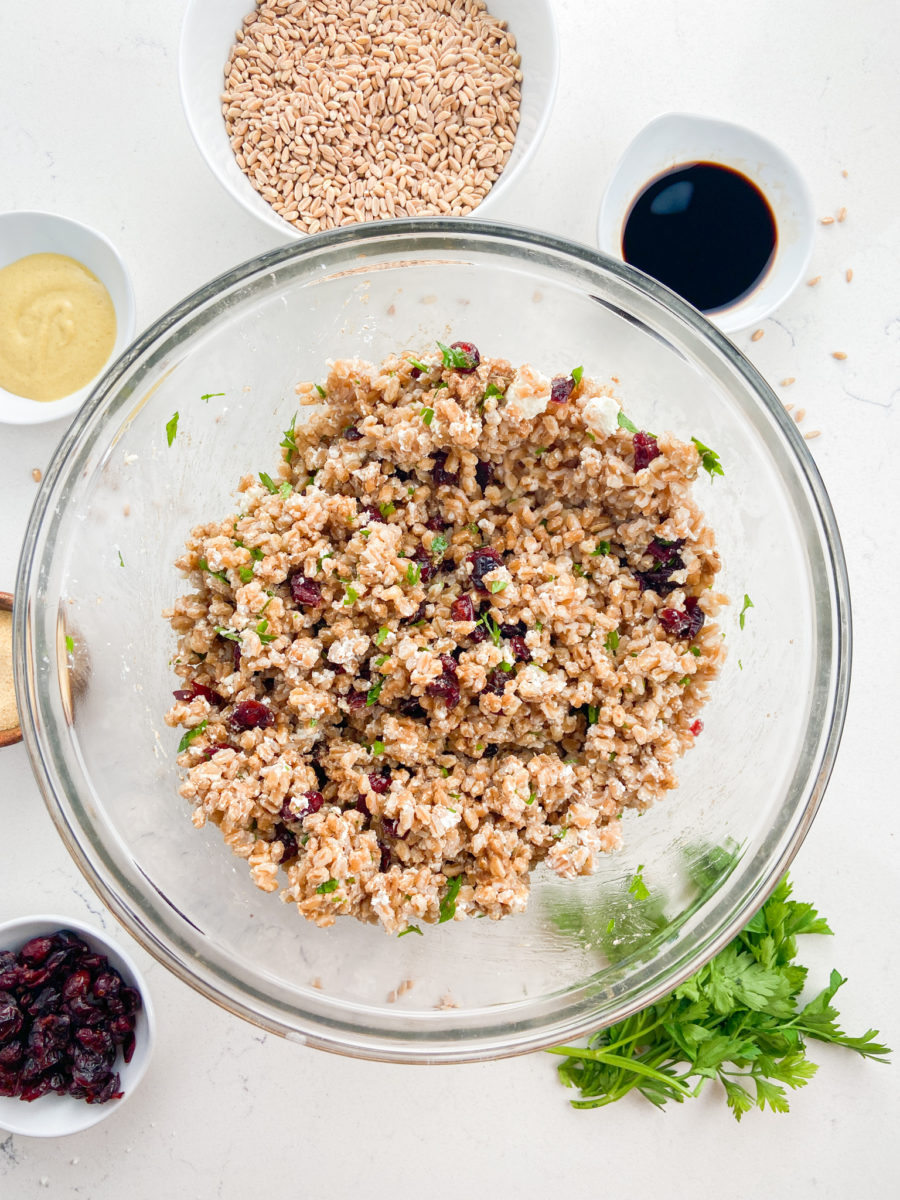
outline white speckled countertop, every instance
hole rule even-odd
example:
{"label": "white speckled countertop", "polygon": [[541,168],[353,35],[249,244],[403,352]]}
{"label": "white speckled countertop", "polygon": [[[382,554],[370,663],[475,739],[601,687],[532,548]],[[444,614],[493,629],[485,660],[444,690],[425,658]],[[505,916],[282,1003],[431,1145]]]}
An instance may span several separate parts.
{"label": "white speckled countertop", "polygon": [[[888,1043],[900,1046],[897,743],[898,610],[883,600],[898,586],[900,347],[900,163],[900,88],[894,4],[764,0],[648,0],[615,5],[593,0],[556,0],[562,47],[562,81],[552,123],[519,191],[494,216],[593,243],[601,190],[626,142],[654,115],[672,108],[742,121],[779,142],[806,175],[822,216],[847,208],[847,221],[819,228],[810,274],[822,282],[798,291],[750,343],[750,329],[734,338],[772,383],[794,376],[789,399],[808,412],[802,428],[822,430],[811,446],[830,492],[845,540],[856,612],[854,681],[844,741],[825,801],[794,868],[797,895],[815,902],[833,923],[834,939],[806,939],[803,957],[823,980],[832,964],[850,978],[840,997],[846,1026],[855,1032],[877,1025]],[[159,1039],[149,1076],[128,1106],[92,1131],[52,1143],[0,1134],[0,1194],[7,1200],[78,1197],[103,1200],[262,1195],[403,1197],[659,1195],[666,1198],[895,1197],[899,1181],[892,1141],[900,1120],[900,1071],[813,1044],[821,1072],[784,1117],[751,1113],[739,1127],[713,1093],[661,1115],[637,1098],[598,1112],[573,1112],[546,1056],[427,1070],[349,1061],[284,1043],[219,1010],[171,976],[117,930],[147,970],[158,1013]],[[113,238],[132,270],[141,328],[194,287],[276,241],[220,189],[193,146],[180,111],[176,59],[183,0],[44,1],[1,6],[0,210],[42,208],[84,220]],[[69,859],[43,807],[22,746],[0,751],[0,918],[44,910],[115,926]],[[59,423],[30,428],[0,427],[0,587],[9,591],[35,487],[31,468],[45,466],[63,430]]]}

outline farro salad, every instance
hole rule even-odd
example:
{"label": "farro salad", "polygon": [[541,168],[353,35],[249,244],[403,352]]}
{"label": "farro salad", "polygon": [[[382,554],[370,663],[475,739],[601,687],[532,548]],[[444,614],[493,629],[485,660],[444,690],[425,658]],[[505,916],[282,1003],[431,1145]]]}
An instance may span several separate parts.
{"label": "farro salad", "polygon": [[280,894],[319,926],[349,915],[399,934],[425,924],[482,915],[498,919],[526,908],[532,867],[541,862],[564,878],[591,874],[599,855],[619,846],[622,813],[645,810],[676,785],[675,763],[702,731],[700,713],[725,651],[713,615],[727,599],[714,588],[720,562],[713,533],[690,495],[698,470],[720,471],[715,454],[698,442],[637,430],[608,388],[575,371],[549,379],[533,367],[482,357],[472,343],[458,342],[420,358],[400,353],[376,365],[356,359],[330,363],[325,381],[297,386],[310,418],[285,430],[278,470],[241,478],[239,511],[194,529],[178,561],[192,588],[167,614],[179,641],[174,668],[183,681],[165,721],[185,728],[178,759],[196,827],[213,822],[262,890]]}

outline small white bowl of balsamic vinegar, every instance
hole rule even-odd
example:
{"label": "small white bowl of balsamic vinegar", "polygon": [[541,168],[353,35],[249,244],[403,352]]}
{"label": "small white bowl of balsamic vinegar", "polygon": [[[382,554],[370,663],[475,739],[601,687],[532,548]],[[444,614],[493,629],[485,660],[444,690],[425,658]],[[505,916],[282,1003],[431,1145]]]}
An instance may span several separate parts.
{"label": "small white bowl of balsamic vinegar", "polygon": [[70,416],[79,408],[106,367],[125,350],[135,332],[135,304],[129,275],[114,245],[101,234],[73,220],[53,214],[29,211],[0,213],[0,424],[38,424]]}
{"label": "small white bowl of balsamic vinegar", "polygon": [[602,201],[598,230],[600,248],[645,272],[676,291],[726,333],[754,325],[782,304],[805,276],[812,249],[815,223],[811,198],[802,176],[787,156],[769,140],[742,126],[702,116],[673,113],[653,119],[636,137],[620,159]]}

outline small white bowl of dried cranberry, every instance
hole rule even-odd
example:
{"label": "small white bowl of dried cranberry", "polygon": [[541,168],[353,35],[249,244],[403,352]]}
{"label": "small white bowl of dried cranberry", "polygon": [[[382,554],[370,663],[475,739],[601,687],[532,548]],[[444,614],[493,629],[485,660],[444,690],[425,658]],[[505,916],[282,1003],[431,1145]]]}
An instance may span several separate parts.
{"label": "small white bowl of dried cranberry", "polygon": [[65,917],[45,915],[0,922],[0,1129],[33,1137],[58,1137],[88,1129],[118,1109],[138,1086],[148,1066],[155,1035],[154,1017],[146,984],[133,960],[101,931]]}

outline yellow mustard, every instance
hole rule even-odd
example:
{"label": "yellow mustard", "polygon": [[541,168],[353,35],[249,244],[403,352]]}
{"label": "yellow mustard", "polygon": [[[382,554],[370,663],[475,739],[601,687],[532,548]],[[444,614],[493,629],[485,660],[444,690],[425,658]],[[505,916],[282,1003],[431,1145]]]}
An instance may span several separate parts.
{"label": "yellow mustard", "polygon": [[0,270],[0,386],[10,393],[38,401],[55,401],[82,388],[99,372],[111,354],[116,338],[116,312],[106,287],[84,265],[70,257],[52,253],[29,254]]}

